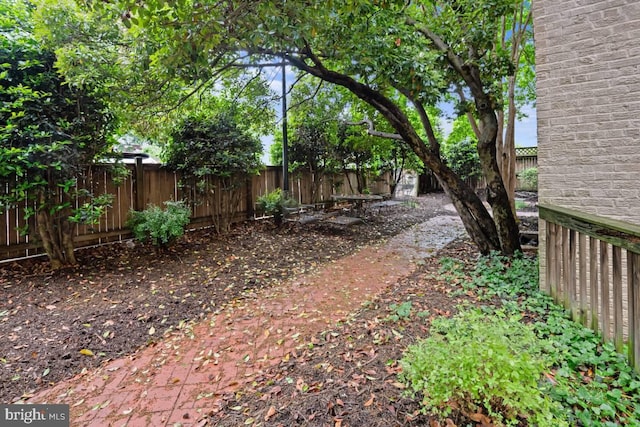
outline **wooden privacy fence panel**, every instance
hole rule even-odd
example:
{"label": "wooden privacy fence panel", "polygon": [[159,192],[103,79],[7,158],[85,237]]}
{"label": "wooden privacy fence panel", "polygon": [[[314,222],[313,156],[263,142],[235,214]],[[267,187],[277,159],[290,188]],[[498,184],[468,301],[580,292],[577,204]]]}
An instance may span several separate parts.
{"label": "wooden privacy fence panel", "polygon": [[515,171],[517,180],[516,181],[516,190],[522,190],[535,191],[538,189],[533,187],[528,183],[519,177],[522,171],[533,168],[537,168],[537,147],[523,147],[521,148],[516,148],[516,166]]}
{"label": "wooden privacy fence panel", "polygon": [[601,334],[604,341],[613,342],[618,352],[623,352],[624,345],[628,343],[628,358],[633,367],[640,372],[640,226],[554,206],[539,205],[539,218],[545,221],[546,254],[545,291],[571,311],[573,319]]}
{"label": "wooden privacy fence panel", "polygon": [[[516,148],[517,157],[516,158],[516,190],[527,190],[534,191],[538,189],[532,188],[519,178],[519,174],[526,169],[537,167],[537,147],[526,147],[524,148]],[[430,170],[426,170],[420,177],[420,191],[424,193],[437,191],[441,191],[442,189],[437,180]],[[466,182],[470,187],[476,190],[481,190],[487,187],[484,178],[479,179],[468,179]]]}
{"label": "wooden privacy fence panel", "polygon": [[[131,238],[131,231],[124,227],[130,210],[142,210],[150,205],[162,206],[167,201],[188,200],[192,211],[190,227],[195,228],[210,226],[216,213],[229,211],[230,207],[226,205],[229,199],[228,195],[232,193],[239,202],[237,212],[231,221],[236,222],[253,217],[255,205],[259,197],[281,187],[282,171],[277,167],[267,167],[259,176],[232,178],[234,190],[224,195],[222,189],[225,185],[216,177],[206,177],[205,194],[198,190],[193,183],[182,182],[179,174],[155,164],[142,164],[139,158],[135,165],[127,165],[131,172],[119,185],[115,185],[107,168],[97,166],[89,170],[83,178],[78,180],[76,190],[86,189],[95,195],[110,194],[114,196],[112,205],[96,225],[77,225],[74,230],[74,240],[77,247],[99,244]],[[308,204],[318,201],[329,201],[332,194],[351,194],[349,185],[344,183],[349,179],[355,182],[354,173],[346,174],[315,176],[309,172],[291,174],[289,185],[291,196],[301,204]],[[42,249],[32,235],[21,236],[17,229],[25,225],[23,212],[26,206],[23,205],[0,212],[0,260],[4,260],[42,254]],[[373,193],[389,193],[389,174],[385,174],[369,186]],[[315,179],[320,179],[316,200],[312,200]],[[34,231],[35,219],[31,218],[29,222],[30,229]],[[82,197],[75,201],[76,207],[83,203]]]}

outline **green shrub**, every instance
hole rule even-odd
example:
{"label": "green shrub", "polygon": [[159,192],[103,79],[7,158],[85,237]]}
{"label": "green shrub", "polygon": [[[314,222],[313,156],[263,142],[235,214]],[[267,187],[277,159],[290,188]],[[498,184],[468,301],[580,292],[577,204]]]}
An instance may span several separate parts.
{"label": "green shrub", "polygon": [[[522,256],[507,258],[495,253],[479,259],[473,271],[464,272],[464,261],[447,258],[442,260],[439,279],[471,291],[483,300],[500,301],[500,312],[516,315],[526,313],[547,360],[553,365],[548,371],[548,379],[542,383],[546,395],[562,407],[563,418],[571,425],[599,427],[640,425],[640,377],[627,362],[624,355],[616,352],[612,343],[602,344],[602,337],[570,319],[570,313],[553,302],[552,298],[538,289],[538,264],[536,259]],[[484,306],[484,312],[491,312],[495,308]]]}
{"label": "green shrub", "polygon": [[489,315],[476,310],[463,312],[452,319],[440,318],[433,321],[431,337],[410,346],[400,363],[403,369],[401,377],[412,394],[420,393],[423,397],[422,405],[425,412],[433,415],[446,416],[451,412],[453,406],[460,408],[463,413],[470,414],[485,412],[494,423],[512,425],[518,424],[524,418],[530,425],[547,426],[556,426],[565,424],[554,415],[554,404],[539,387],[539,383],[549,363],[542,355],[542,348],[531,327],[521,323],[519,318],[495,314]]}
{"label": "green shrub", "polygon": [[518,176],[524,185],[529,189],[538,189],[538,171],[537,167],[533,167],[524,170],[519,173]]}
{"label": "green shrub", "polygon": [[285,196],[281,189],[277,189],[262,196],[259,196],[257,200],[257,208],[266,215],[273,216],[275,224],[280,225],[283,221],[286,207],[291,207],[295,205],[295,202]]}
{"label": "green shrub", "polygon": [[465,180],[478,178],[482,176],[482,171],[477,149],[477,142],[472,139],[466,139],[454,144],[452,144],[444,147],[443,154],[447,164],[461,179]]}
{"label": "green shrub", "polygon": [[164,203],[165,209],[152,205],[143,211],[131,211],[126,225],[131,228],[137,240],[143,242],[151,242],[154,246],[165,247],[175,242],[176,239],[184,234],[185,227],[189,224],[190,220],[191,211],[182,201],[176,202],[169,201]]}

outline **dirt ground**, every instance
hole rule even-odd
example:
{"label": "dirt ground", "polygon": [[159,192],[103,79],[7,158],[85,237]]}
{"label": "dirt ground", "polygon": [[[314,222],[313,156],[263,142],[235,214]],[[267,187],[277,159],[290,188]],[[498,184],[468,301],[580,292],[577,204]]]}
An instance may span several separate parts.
{"label": "dirt ground", "polygon": [[[9,403],[106,361],[129,354],[162,338],[165,332],[198,321],[249,290],[275,285],[281,280],[308,272],[322,264],[344,256],[365,245],[390,237],[415,224],[438,215],[452,215],[444,207],[448,202],[442,194],[432,194],[389,208],[368,218],[365,224],[346,227],[324,223],[302,224],[289,223],[278,229],[267,221],[252,222],[236,227],[229,235],[219,236],[207,230],[189,232],[169,251],[159,254],[151,247],[121,243],[78,251],[79,267],[52,272],[43,258],[0,264],[0,285],[3,289],[0,304],[0,402]],[[271,413],[273,405],[279,417],[267,417],[283,425],[328,425],[326,415],[346,423],[349,414],[364,410],[376,418],[379,411],[390,412],[402,425],[419,421],[411,402],[401,399],[391,407],[380,408],[381,397],[398,389],[390,380],[396,367],[388,362],[412,340],[425,332],[427,324],[406,319],[394,325],[382,322],[393,302],[416,296],[415,309],[437,315],[451,313],[457,303],[435,284],[424,285],[433,258],[413,275],[357,316],[357,320],[321,337],[313,348],[302,350],[252,390],[229,397],[229,410],[210,415],[213,425],[238,425],[239,417],[245,422],[249,412],[264,412],[263,417]],[[296,393],[296,387],[324,389],[332,383],[331,392],[316,402],[310,393]],[[466,241],[447,249],[472,260],[476,252]],[[296,407],[268,402],[277,396],[296,399]],[[361,414],[348,425],[392,425],[364,421]],[[319,424],[312,423],[321,406],[325,416]],[[378,343],[388,346],[395,354],[383,354]],[[317,363],[326,363],[322,369],[317,368]],[[237,404],[233,400],[250,399]],[[302,377],[306,387],[297,382]],[[377,352],[372,353],[373,341]]]}
{"label": "dirt ground", "polygon": [[[301,345],[292,356],[254,381],[253,386],[238,393],[227,395],[221,408],[210,412],[205,422],[210,426],[228,426],[255,425],[286,427],[295,426],[341,427],[352,426],[382,427],[397,426],[454,426],[477,425],[466,416],[454,411],[446,425],[421,414],[418,402],[404,395],[405,389],[396,376],[401,370],[397,362],[407,347],[427,335],[433,317],[454,315],[463,301],[474,302],[474,294],[459,294],[457,287],[438,280],[439,259],[444,256],[468,260],[471,264],[479,255],[469,241],[463,239],[455,241],[439,252],[438,257],[430,258],[411,275],[397,283],[357,313],[348,321],[313,338],[311,342]],[[410,310],[404,311],[399,307],[410,302]]]}

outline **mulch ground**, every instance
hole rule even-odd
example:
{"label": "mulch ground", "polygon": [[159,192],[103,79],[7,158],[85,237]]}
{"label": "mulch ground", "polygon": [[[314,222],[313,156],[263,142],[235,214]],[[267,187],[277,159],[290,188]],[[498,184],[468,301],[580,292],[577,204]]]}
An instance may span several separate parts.
{"label": "mulch ground", "polygon": [[[344,227],[324,223],[290,224],[277,228],[265,221],[242,224],[227,235],[219,236],[208,230],[187,233],[176,246],[160,254],[151,247],[121,243],[78,251],[79,266],[55,272],[49,270],[46,260],[34,259],[0,265],[0,284],[3,294],[0,304],[0,402],[13,402],[109,360],[121,357],[161,339],[164,333],[203,319],[243,293],[277,284],[281,280],[312,271],[320,265],[342,257],[364,246],[392,236],[415,224],[445,213],[443,206],[448,200],[442,195],[429,195],[370,217],[364,225]],[[316,337],[255,383],[252,388],[227,397],[225,406],[206,420],[212,425],[356,425],[379,426],[424,424],[427,420],[419,414],[416,403],[402,396],[402,389],[395,379],[398,360],[405,346],[426,335],[431,317],[452,314],[460,300],[473,296],[451,296],[451,290],[433,275],[438,263],[435,257],[345,323]],[[468,242],[461,241],[444,250],[443,255],[473,260],[478,254]],[[394,320],[397,305],[411,300],[411,315]]]}
{"label": "mulch ground", "polygon": [[[291,356],[256,380],[252,387],[226,396],[222,408],[210,413],[207,426],[330,426],[335,427],[358,426],[384,427],[393,426],[441,426],[440,422],[421,414],[418,402],[406,396],[404,386],[396,380],[400,369],[398,362],[406,347],[427,336],[431,321],[438,316],[452,316],[463,301],[475,302],[473,294],[461,294],[458,287],[438,279],[439,259],[445,256],[466,260],[473,264],[479,255],[469,240],[457,240],[439,252],[437,257],[430,258],[412,274],[390,288],[346,322],[313,338],[310,342],[302,344]],[[455,412],[443,425],[476,425],[465,415]],[[411,309],[407,312],[400,308],[403,304]]]}

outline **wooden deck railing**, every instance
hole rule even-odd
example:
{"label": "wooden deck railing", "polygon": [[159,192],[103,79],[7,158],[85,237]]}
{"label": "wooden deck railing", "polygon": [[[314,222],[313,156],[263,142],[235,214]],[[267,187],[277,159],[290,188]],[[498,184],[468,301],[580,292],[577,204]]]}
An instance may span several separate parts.
{"label": "wooden deck railing", "polygon": [[551,294],[554,299],[570,310],[574,319],[600,333],[604,341],[612,341],[619,352],[623,352],[624,345],[628,343],[628,360],[636,370],[640,372],[640,226],[626,222],[614,220],[555,206],[539,205],[540,219],[545,221],[545,232],[546,266],[543,285],[543,290]]}

